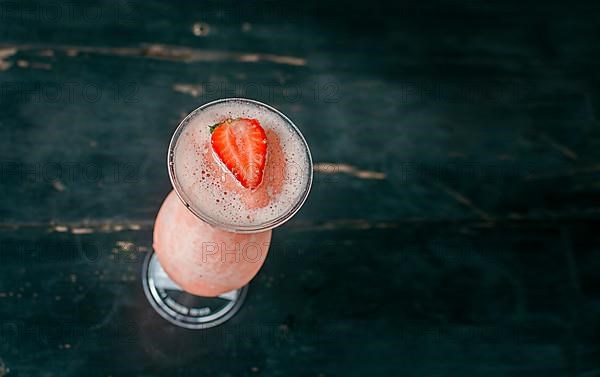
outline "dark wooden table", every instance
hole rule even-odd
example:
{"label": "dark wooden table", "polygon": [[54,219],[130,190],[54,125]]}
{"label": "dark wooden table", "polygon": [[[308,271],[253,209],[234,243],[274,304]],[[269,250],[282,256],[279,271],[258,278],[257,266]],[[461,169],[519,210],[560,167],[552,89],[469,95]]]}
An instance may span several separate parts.
{"label": "dark wooden table", "polygon": [[[357,1],[260,2],[58,1],[0,0],[0,376],[251,376],[573,376],[600,376],[600,145],[599,2],[543,3],[530,1],[479,2],[463,0],[385,4]],[[160,318],[145,301],[140,280],[141,264],[150,247],[153,217],[170,187],[164,158],[170,136],[184,115],[209,100],[233,96],[255,98],[279,108],[298,124],[312,148],[316,172],[313,193],[294,219],[275,231],[269,259],[251,285],[248,300],[238,315],[221,327],[201,332],[177,329]]]}

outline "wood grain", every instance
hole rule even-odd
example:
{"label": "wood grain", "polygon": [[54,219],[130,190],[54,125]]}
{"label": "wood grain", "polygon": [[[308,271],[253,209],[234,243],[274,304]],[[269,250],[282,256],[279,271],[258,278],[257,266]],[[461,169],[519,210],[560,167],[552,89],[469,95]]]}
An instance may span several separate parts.
{"label": "wood grain", "polygon": [[[522,1],[483,3],[461,0],[382,2],[288,1],[150,1],[46,2],[25,0],[0,2],[0,375],[17,376],[241,376],[596,376],[600,367],[599,311],[600,133],[597,116],[600,104],[599,4],[590,0],[570,3]],[[249,299],[240,313],[223,327],[200,333],[177,329],[160,319],[145,301],[139,279],[142,260],[151,247],[151,231],[157,208],[171,188],[165,164],[166,146],[175,127],[191,110],[213,99],[234,96],[250,97],[271,104],[289,116],[307,137],[315,164],[313,191],[301,212],[274,234],[273,248],[263,270],[251,285]]]}

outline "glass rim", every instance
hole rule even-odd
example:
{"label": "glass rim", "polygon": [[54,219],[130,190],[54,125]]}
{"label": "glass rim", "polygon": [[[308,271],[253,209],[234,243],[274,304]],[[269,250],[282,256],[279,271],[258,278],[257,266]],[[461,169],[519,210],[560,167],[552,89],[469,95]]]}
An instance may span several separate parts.
{"label": "glass rim", "polygon": [[[190,112],[179,124],[172,136],[169,144],[167,156],[167,166],[170,180],[174,190],[181,201],[196,217],[212,226],[228,231],[236,233],[256,233],[266,231],[278,227],[287,221],[301,209],[309,194],[312,186],[313,176],[313,163],[311,153],[307,143],[303,135],[295,124],[283,113],[271,106],[256,100],[238,97],[229,97],[215,100],[202,105]],[[177,180],[175,169],[174,152],[180,136],[193,116],[209,107],[219,104],[233,101],[249,103],[263,107],[281,117],[299,137],[304,146],[308,163],[308,179],[303,191],[294,205],[286,212],[280,216],[261,224],[251,225],[243,225],[227,223],[217,220],[194,207]]]}

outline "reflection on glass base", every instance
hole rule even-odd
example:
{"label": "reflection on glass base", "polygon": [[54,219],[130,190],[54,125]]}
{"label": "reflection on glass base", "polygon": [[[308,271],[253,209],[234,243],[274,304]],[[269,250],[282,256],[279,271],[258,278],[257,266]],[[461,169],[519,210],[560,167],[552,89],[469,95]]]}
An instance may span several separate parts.
{"label": "reflection on glass base", "polygon": [[205,329],[220,325],[232,317],[240,308],[247,294],[247,286],[223,294],[217,297],[206,297],[198,296],[185,292],[174,282],[168,276],[160,264],[154,252],[149,252],[144,263],[142,280],[146,297],[157,312],[168,321],[178,326],[190,329]]}

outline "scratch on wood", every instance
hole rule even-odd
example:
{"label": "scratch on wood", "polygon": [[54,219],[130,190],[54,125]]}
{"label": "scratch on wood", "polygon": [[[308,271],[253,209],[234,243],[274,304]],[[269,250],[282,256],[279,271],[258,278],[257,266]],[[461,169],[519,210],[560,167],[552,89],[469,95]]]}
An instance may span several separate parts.
{"label": "scratch on wood", "polygon": [[306,60],[302,58],[295,57],[289,56],[285,56],[270,54],[242,54],[241,57],[243,59],[247,59],[248,56],[252,56],[252,59],[248,60],[254,62],[262,61],[262,60],[284,65],[301,66],[306,65]]}
{"label": "scratch on wood", "polygon": [[206,50],[188,47],[159,44],[143,44],[137,47],[113,47],[91,46],[51,45],[31,45],[0,45],[0,48],[9,49],[14,49],[37,52],[40,50],[52,49],[63,52],[68,56],[76,56],[81,53],[129,57],[141,57],[189,63],[196,62],[210,62],[233,61],[248,63],[263,62],[267,62],[284,65],[299,66],[303,66],[307,65],[307,60],[299,57],[282,55],[257,53],[243,53],[227,51],[211,50]]}
{"label": "scratch on wood", "polygon": [[354,166],[348,164],[340,163],[316,163],[313,168],[314,171],[319,173],[332,175],[337,174],[346,174],[360,179],[373,180],[382,180],[386,179],[385,173],[374,171],[366,170],[362,170]]}
{"label": "scratch on wood", "polygon": [[71,231],[72,234],[90,234],[94,233],[94,229],[90,228],[72,228]]}
{"label": "scratch on wood", "polygon": [[71,233],[76,234],[104,233],[113,233],[125,231],[138,231],[144,229],[150,229],[154,223],[149,221],[142,223],[138,222],[134,223],[121,223],[101,222],[91,223],[87,222],[85,226],[81,227],[71,225],[67,227],[71,229]]}
{"label": "scratch on wood", "polygon": [[349,219],[347,220],[341,220],[324,222],[320,227],[323,229],[329,229],[327,230],[339,228],[363,229],[369,229],[373,227],[373,224],[366,220],[362,219]]}
{"label": "scratch on wood", "polygon": [[118,251],[130,251],[133,249],[134,245],[132,242],[124,241],[117,241],[116,244],[118,248]]}
{"label": "scratch on wood", "polygon": [[488,221],[495,221],[492,217],[484,211],[475,205],[470,199],[459,192],[454,190],[446,185],[442,183],[437,181],[433,181],[434,185],[439,188],[455,200],[461,204],[468,208],[476,214],[483,220]]}
{"label": "scratch on wood", "polygon": [[[79,234],[100,233],[116,233],[124,231],[130,231],[151,230],[155,221],[147,220],[126,221],[117,223],[108,220],[104,221],[93,221],[87,220],[85,221],[59,224],[55,223],[0,223],[0,229],[8,229],[12,230],[27,229],[48,229],[52,232],[61,233],[67,233],[67,232]],[[287,227],[299,229],[314,229],[318,230],[339,229],[379,229],[398,228],[408,223],[426,223],[430,222],[447,221],[442,219],[414,218],[406,218],[398,221],[376,221],[365,219],[339,219],[322,222],[318,222],[310,221],[306,222],[298,221],[290,223]],[[145,247],[139,246],[139,251],[147,251]],[[116,244],[121,247],[125,245]]]}
{"label": "scratch on wood", "polygon": [[[582,216],[574,216],[569,212],[560,212],[546,211],[544,217],[515,213],[511,213],[507,216],[487,216],[485,220],[469,218],[435,217],[404,217],[393,220],[383,220],[360,218],[346,218],[321,221],[303,220],[293,220],[286,224],[286,228],[298,231],[339,230],[401,229],[409,225],[421,226],[442,225],[457,225],[466,226],[478,229],[494,226],[521,227],[553,227],[557,224],[580,223]],[[86,221],[59,224],[55,223],[6,223],[0,223],[0,231],[16,231],[24,229],[29,229],[47,231],[59,233],[67,233],[79,228],[90,229],[96,234],[106,233],[111,234],[126,231],[146,231],[151,230],[154,224],[154,220],[124,220],[118,224],[110,220]],[[599,221],[600,208],[586,209],[585,214],[596,216],[591,221]],[[149,250],[146,246],[137,246],[137,250],[145,252]]]}
{"label": "scratch on wood", "polygon": [[59,192],[64,192],[66,189],[66,187],[62,181],[58,179],[54,179],[52,182],[52,185],[55,190]]}
{"label": "scratch on wood", "polygon": [[46,223],[40,222],[18,223],[0,223],[0,229],[10,229],[15,230],[32,228],[37,229],[47,229],[51,232],[62,233],[82,234],[101,233],[115,233],[125,231],[137,231],[151,229],[154,222],[145,220],[131,221],[116,222],[108,220],[86,220],[80,221],[60,223],[52,222]]}
{"label": "scratch on wood", "polygon": [[3,47],[1,48],[0,49],[0,71],[4,71],[9,69],[12,65],[12,62],[5,61],[4,59],[14,55],[18,51],[17,48],[13,47]]}
{"label": "scratch on wood", "polygon": [[20,68],[29,68],[33,69],[50,70],[52,69],[52,65],[47,63],[34,62],[30,62],[26,60],[21,59],[17,61],[17,66]]}
{"label": "scratch on wood", "polygon": [[381,222],[364,219],[336,219],[320,222],[310,222],[312,221],[305,222],[297,221],[289,224],[290,227],[305,231],[318,231],[341,230],[358,230],[381,229],[399,228],[406,221],[410,221],[413,219],[405,219],[405,221],[395,222]]}
{"label": "scratch on wood", "polygon": [[559,143],[551,138],[547,135],[546,134],[542,134],[541,136],[542,140],[543,140],[566,157],[571,160],[576,160],[578,159],[578,155],[572,150],[566,146]]}
{"label": "scratch on wood", "polygon": [[209,34],[210,30],[210,26],[206,23],[198,22],[192,26],[192,31],[194,35],[199,37],[203,37]]}
{"label": "scratch on wood", "polygon": [[189,95],[193,97],[197,97],[203,95],[205,91],[204,92],[204,88],[202,85],[198,85],[186,84],[180,83],[182,84],[176,84],[172,87],[174,91]]}

